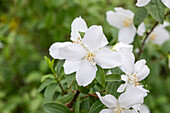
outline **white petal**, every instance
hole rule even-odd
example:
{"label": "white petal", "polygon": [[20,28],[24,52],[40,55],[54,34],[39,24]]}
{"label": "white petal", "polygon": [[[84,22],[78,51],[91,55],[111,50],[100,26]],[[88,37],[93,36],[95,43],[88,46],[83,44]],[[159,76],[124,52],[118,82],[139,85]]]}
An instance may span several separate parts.
{"label": "white petal", "polygon": [[82,38],[82,43],[91,51],[93,51],[98,50],[98,49],[103,47],[108,44],[108,42],[103,32],[103,30],[101,26],[94,25],[92,26],[86,31],[83,40]]}
{"label": "white petal", "polygon": [[125,16],[112,11],[107,11],[106,14],[106,19],[107,21],[110,25],[119,29],[123,27],[123,21],[127,18]]}
{"label": "white petal", "polygon": [[75,19],[74,19],[71,26],[71,31],[72,29],[71,36],[71,40],[73,41],[77,41],[78,38],[82,38],[81,37],[79,33],[80,32],[85,32],[87,30],[87,26],[85,21],[80,17],[79,17]]}
{"label": "white petal", "polygon": [[115,45],[114,46],[112,49],[113,50],[119,51],[121,48],[127,48],[131,51],[133,51],[133,45],[129,45],[125,43],[120,42]]}
{"label": "white petal", "polygon": [[103,48],[99,50],[98,50],[95,57],[95,62],[100,66],[105,69],[109,68],[113,68],[117,66],[120,66],[122,64],[120,54],[119,53],[107,48]]}
{"label": "white petal", "polygon": [[166,21],[165,20],[163,25],[159,25],[162,27],[166,27],[170,26],[170,23]]}
{"label": "white petal", "polygon": [[119,42],[129,43],[127,44],[129,44],[133,42],[135,37],[136,31],[135,27],[133,26],[129,26],[131,27],[127,27],[121,28],[118,34],[118,38]]}
{"label": "white petal", "polygon": [[65,75],[66,74],[70,74],[74,72],[75,72],[79,65],[80,61],[79,60],[77,61],[72,61],[66,60],[63,66],[64,68]]}
{"label": "white petal", "polygon": [[126,89],[127,85],[127,83],[123,84],[121,84],[117,90],[117,92],[121,93],[122,92]]}
{"label": "white petal", "polygon": [[91,83],[94,79],[96,75],[97,68],[96,65],[95,65],[91,62],[90,62],[87,60],[84,59],[82,60],[81,61],[76,72],[76,79],[79,86],[86,86]]}
{"label": "white petal", "polygon": [[[149,36],[151,42],[157,44],[157,45],[161,45],[166,41],[170,39],[170,34],[169,33],[165,28],[161,27],[156,27],[154,30]],[[154,37],[156,38],[152,38],[153,35],[156,35]]]}
{"label": "white petal", "polygon": [[139,36],[143,36],[143,34],[144,34],[146,30],[144,22],[142,22],[139,26],[137,32]]}
{"label": "white petal", "polygon": [[135,113],[134,110],[127,110],[123,109],[121,113]]}
{"label": "white petal", "polygon": [[126,88],[128,84],[128,76],[126,75],[121,75],[121,78],[124,82],[125,80],[125,83],[120,85],[118,89],[117,88],[117,92],[123,92]]}
{"label": "white petal", "polygon": [[141,104],[137,104],[132,107],[133,108],[135,112],[133,113],[138,113],[138,111],[140,111]]}
{"label": "white petal", "polygon": [[69,42],[62,42],[64,43],[60,42],[55,42],[57,43],[52,44],[49,49],[49,54],[55,59],[62,59],[59,55],[59,48],[60,48],[64,47],[73,43]]}
{"label": "white petal", "polygon": [[163,4],[169,8],[170,8],[170,1],[168,0],[162,0]]}
{"label": "white petal", "polygon": [[139,81],[140,81],[146,78],[150,72],[150,70],[146,64],[145,66],[146,61],[144,60],[140,60],[136,62],[134,66],[135,66],[135,70],[134,74],[135,74],[139,77]]}
{"label": "white petal", "polygon": [[140,113],[150,113],[150,111],[148,107],[147,106],[143,104],[140,108]]}
{"label": "white petal", "polygon": [[135,58],[133,52],[132,53],[131,49],[125,48],[121,48],[119,51],[119,52],[121,56],[122,61],[122,65],[120,67],[122,71],[128,75],[131,75],[134,70],[134,64]]}
{"label": "white petal", "polygon": [[152,0],[137,0],[136,6],[141,7],[145,6]]}
{"label": "white petal", "polygon": [[87,51],[86,50],[82,45],[76,44],[72,43],[74,44],[71,44],[59,49],[59,53],[60,57],[68,60],[79,60],[85,56]]}
{"label": "white petal", "polygon": [[143,103],[144,99],[144,97],[145,93],[136,87],[129,87],[131,86],[127,87],[126,92],[121,94],[118,100],[120,104],[120,106],[127,109],[137,104],[139,104]]}
{"label": "white petal", "polygon": [[98,113],[114,113],[114,110],[112,109],[103,109],[103,110]]}
{"label": "white petal", "polygon": [[113,95],[109,94],[108,94],[103,97],[101,97],[100,93],[96,92],[97,95],[102,103],[109,108],[112,108],[117,106],[117,100]]}
{"label": "white petal", "polygon": [[[143,88],[143,85],[135,86],[136,87],[143,92],[144,95],[143,96],[146,97],[148,94],[149,93],[149,90],[147,90]],[[134,86],[134,85],[133,85]]]}
{"label": "white petal", "polygon": [[132,11],[125,9],[124,9],[121,7],[116,7],[114,8],[117,13],[121,15],[123,15],[129,18],[133,18],[134,17],[134,13]]}

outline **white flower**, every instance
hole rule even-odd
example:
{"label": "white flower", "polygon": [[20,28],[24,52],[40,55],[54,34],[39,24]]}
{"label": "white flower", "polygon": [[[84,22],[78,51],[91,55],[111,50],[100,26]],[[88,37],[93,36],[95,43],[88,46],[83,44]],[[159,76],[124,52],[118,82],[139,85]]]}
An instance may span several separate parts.
{"label": "white flower", "polygon": [[[70,37],[73,41],[73,38],[74,40],[72,44],[69,44],[65,46],[58,49],[56,50],[59,50],[59,54],[54,52],[55,47],[53,44],[51,48],[54,48],[49,50],[53,50],[49,52],[51,53],[53,58],[55,58],[54,55],[55,54],[59,55],[59,60],[60,59],[66,59],[64,66],[64,70],[66,74],[70,74],[76,71],[76,78],[78,85],[82,86],[86,86],[92,82],[95,77],[97,69],[96,64],[100,66],[105,69],[109,68],[113,68],[117,66],[121,65],[121,61],[119,53],[105,47],[108,43],[108,42],[103,32],[103,30],[101,26],[94,25],[87,29],[85,30],[85,34],[83,40],[82,38],[78,38],[80,36],[80,35],[76,33],[72,33],[75,34]],[[80,30],[77,28],[81,26],[80,24],[76,29],[77,29],[76,32]],[[74,36],[78,37],[75,39],[72,36]],[[72,24],[72,28],[74,28],[74,24]]]}
{"label": "white flower", "polygon": [[[85,21],[80,17],[79,17],[75,19],[74,19],[71,25],[71,39],[70,37],[71,41],[73,41],[75,43],[81,43],[81,40],[82,38],[79,32],[85,32],[87,30],[87,26]],[[50,48],[49,49],[50,54],[49,52],[49,54],[55,59],[62,59],[59,55],[59,48],[60,48],[64,47],[70,44],[72,44],[72,42],[57,42],[53,44],[52,44]]]}
{"label": "white flower", "polygon": [[118,100],[113,96],[109,94],[104,96],[105,97],[101,97],[100,93],[96,92],[96,93],[98,96],[100,100],[105,106],[109,108],[110,109],[104,109],[101,111],[99,112],[102,113],[134,113],[134,110],[129,110],[129,108],[133,107],[135,105],[142,104],[144,100],[144,96],[145,94],[140,90],[132,87],[130,88],[129,88],[125,91],[127,92],[122,93],[119,97]]}
{"label": "white flower", "polygon": [[145,66],[146,61],[144,60],[140,60],[135,63],[134,63],[135,61],[134,54],[126,49],[125,48],[120,50],[123,54],[124,52],[124,56],[121,56],[123,61],[121,67],[120,65],[121,70],[125,73],[125,75],[121,75],[121,79],[126,82],[125,83],[125,84],[120,85],[120,86],[117,91],[119,92],[123,92],[127,87],[134,87],[138,88],[142,90],[147,94],[146,92],[149,92],[143,88],[143,87],[139,82],[147,77],[150,71],[150,70],[146,64]]}
{"label": "white flower", "polygon": [[170,35],[168,30],[165,29],[166,26],[169,26],[169,23],[167,22],[165,22],[164,25],[160,25],[156,27],[155,28],[151,34],[149,36],[149,40],[153,43],[159,45],[161,45],[166,41],[170,39]]}
{"label": "white flower", "polygon": [[106,14],[106,18],[109,24],[116,28],[120,29],[118,34],[118,38],[119,42],[121,42],[128,43],[128,44],[133,42],[134,40],[134,38],[137,32],[140,36],[144,34],[145,28],[144,23],[141,24],[137,31],[136,28],[135,28],[133,23],[134,13],[132,11],[128,10],[126,10],[120,7],[117,7],[113,9],[115,9],[115,13],[114,11],[107,11]]}
{"label": "white flower", "polygon": [[[145,6],[152,0],[137,0],[136,6],[141,7]],[[164,5],[169,8],[170,8],[170,0],[161,0]]]}
{"label": "white flower", "polygon": [[145,105],[143,105],[145,104],[141,105],[140,109],[140,113],[150,113],[150,112],[149,108]]}

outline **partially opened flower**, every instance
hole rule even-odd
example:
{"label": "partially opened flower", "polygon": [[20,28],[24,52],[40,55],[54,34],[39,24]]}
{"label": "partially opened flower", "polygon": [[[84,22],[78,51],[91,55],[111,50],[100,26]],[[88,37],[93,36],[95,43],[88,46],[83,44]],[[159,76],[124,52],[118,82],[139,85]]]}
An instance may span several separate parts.
{"label": "partially opened flower", "polygon": [[144,95],[145,95],[141,90],[137,89],[135,89],[131,87],[126,90],[126,92],[122,93],[117,100],[114,96],[113,96],[110,94],[106,95],[103,97],[99,94],[101,93],[96,92],[96,93],[98,96],[100,100],[105,106],[109,108],[110,109],[103,109],[103,110],[99,112],[102,113],[134,113],[134,110],[130,109],[131,108],[135,105],[142,104],[144,99]]}
{"label": "partially opened flower", "polygon": [[156,27],[155,28],[153,31],[149,36],[149,40],[153,43],[159,45],[161,45],[165,42],[170,39],[170,35],[168,30],[165,29],[166,26],[169,26],[169,23],[167,22],[165,22],[164,25],[160,25]]}
{"label": "partially opened flower", "polygon": [[125,73],[125,75],[121,75],[121,79],[126,82],[125,83],[125,84],[120,85],[120,86],[117,91],[119,92],[123,92],[127,87],[136,87],[144,91],[144,92],[148,92],[147,90],[143,89],[141,84],[140,81],[141,81],[147,77],[150,71],[150,70],[146,64],[145,66],[146,62],[145,60],[140,60],[135,63],[134,64],[135,60],[133,53],[128,51],[129,50],[123,49],[119,50],[121,51],[125,54],[124,58],[121,58],[125,61],[123,61],[121,67],[120,65],[121,70]]}
{"label": "partially opened flower", "polygon": [[145,30],[145,27],[143,22],[138,29],[137,31],[133,23],[134,13],[132,11],[128,10],[126,10],[120,7],[117,7],[113,9],[116,11],[107,11],[106,14],[106,18],[109,24],[116,28],[120,29],[118,34],[118,38],[119,42],[121,42],[128,43],[128,44],[133,42],[134,40],[134,36],[135,38],[136,33],[139,33],[139,35],[143,35],[143,30]]}
{"label": "partially opened flower", "polygon": [[[141,7],[145,6],[152,0],[137,0],[136,6]],[[164,5],[169,8],[170,8],[170,0],[161,0]]]}
{"label": "partially opened flower", "polygon": [[[117,66],[121,65],[121,59],[119,53],[111,50],[111,49],[105,47],[108,43],[108,42],[103,32],[103,30],[101,26],[94,25],[89,28],[90,29],[85,30],[85,34],[83,39],[81,38],[80,38],[72,43],[58,49],[59,50],[59,54],[57,52],[57,55],[59,55],[59,60],[60,59],[66,59],[64,66],[64,70],[66,74],[70,74],[76,71],[76,78],[78,85],[82,86],[86,86],[92,82],[95,77],[97,69],[96,64],[100,66],[105,69],[108,68],[113,68]],[[54,48],[49,50],[54,50],[50,53],[55,55],[54,51],[55,47],[51,47]],[[79,36],[79,34],[77,34],[73,36]],[[74,39],[74,37],[70,38],[73,39]]]}

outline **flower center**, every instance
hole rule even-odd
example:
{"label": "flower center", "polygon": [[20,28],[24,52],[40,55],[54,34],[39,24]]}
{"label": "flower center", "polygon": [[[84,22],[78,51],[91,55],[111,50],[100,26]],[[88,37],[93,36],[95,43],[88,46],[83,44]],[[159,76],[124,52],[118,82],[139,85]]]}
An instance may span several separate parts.
{"label": "flower center", "polygon": [[132,23],[132,19],[130,18],[128,18],[124,20],[123,23],[124,28],[125,27],[129,27]]}
{"label": "flower center", "polygon": [[121,113],[122,109],[123,108],[117,107],[114,109],[114,113]]}
{"label": "flower center", "polygon": [[75,41],[72,42],[76,44],[81,44],[81,38],[79,38]]}
{"label": "flower center", "polygon": [[131,83],[135,85],[135,87],[139,85],[141,85],[141,83],[139,83],[139,77],[135,74],[130,76],[129,77],[130,84]]}
{"label": "flower center", "polygon": [[150,36],[150,40],[153,40],[151,41],[155,40],[156,36],[155,32],[154,34],[153,32]]}
{"label": "flower center", "polygon": [[90,62],[96,63],[94,62],[94,58],[96,55],[92,52],[88,52],[86,56],[85,55],[85,59],[86,59]]}

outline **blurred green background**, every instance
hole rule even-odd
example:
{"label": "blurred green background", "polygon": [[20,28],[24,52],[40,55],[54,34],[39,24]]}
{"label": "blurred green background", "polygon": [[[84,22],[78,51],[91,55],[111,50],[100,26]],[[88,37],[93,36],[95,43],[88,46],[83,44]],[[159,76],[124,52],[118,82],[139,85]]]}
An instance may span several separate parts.
{"label": "blurred green background", "polygon": [[[88,26],[90,26],[94,24],[98,25],[102,25],[105,34],[109,41],[113,44],[117,41],[117,30],[109,25],[106,21],[105,16],[106,11],[113,9],[113,7],[123,7],[134,11],[137,9],[134,5],[136,1],[132,0],[0,0],[0,39],[4,47],[0,49],[0,113],[43,113],[42,107],[43,101],[43,94],[38,93],[37,89],[41,83],[41,79],[42,75],[49,73],[48,67],[44,59],[44,55],[50,57],[48,51],[51,44],[57,41],[68,41],[70,37],[71,27],[71,23],[76,17],[81,16],[86,21]],[[149,107],[153,113],[169,113],[170,109],[170,71],[168,68],[168,59],[165,54],[170,53],[170,40],[160,47],[156,46],[152,44],[148,43],[142,57],[146,59],[148,64],[151,69],[151,72],[149,76],[146,80],[146,82],[150,91],[149,96],[145,98],[145,102]],[[148,17],[146,21],[147,30],[152,26],[154,22],[152,18]],[[135,47],[139,47],[134,41]]]}

